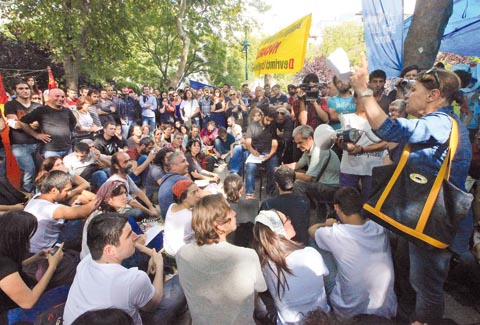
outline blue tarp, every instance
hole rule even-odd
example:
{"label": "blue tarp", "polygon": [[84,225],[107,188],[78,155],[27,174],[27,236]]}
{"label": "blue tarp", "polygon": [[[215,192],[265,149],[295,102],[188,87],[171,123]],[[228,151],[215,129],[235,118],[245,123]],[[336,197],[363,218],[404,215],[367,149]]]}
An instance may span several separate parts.
{"label": "blue tarp", "polygon": [[196,81],[190,79],[189,82],[191,88],[195,90],[202,89],[205,87],[216,88],[216,87],[206,84]]}
{"label": "blue tarp", "polygon": [[[446,27],[439,50],[442,52],[452,53],[464,56],[473,56],[480,57],[480,0],[454,0],[453,8],[453,12]],[[412,17],[408,17],[404,22],[404,38],[406,38],[411,22]]]}

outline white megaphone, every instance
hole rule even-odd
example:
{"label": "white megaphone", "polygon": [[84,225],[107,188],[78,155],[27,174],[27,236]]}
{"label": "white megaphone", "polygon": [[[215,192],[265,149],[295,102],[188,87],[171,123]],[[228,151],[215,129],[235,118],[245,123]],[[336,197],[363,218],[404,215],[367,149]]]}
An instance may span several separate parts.
{"label": "white megaphone", "polygon": [[335,142],[337,138],[337,133],[330,125],[326,124],[321,124],[315,129],[314,134],[314,144],[322,150],[327,150],[331,148]]}
{"label": "white megaphone", "polygon": [[342,141],[347,142],[353,143],[357,143],[360,138],[363,132],[354,128],[335,130],[328,124],[321,124],[315,129],[314,136],[314,144],[322,150],[327,150],[331,148],[334,144],[337,138]]}

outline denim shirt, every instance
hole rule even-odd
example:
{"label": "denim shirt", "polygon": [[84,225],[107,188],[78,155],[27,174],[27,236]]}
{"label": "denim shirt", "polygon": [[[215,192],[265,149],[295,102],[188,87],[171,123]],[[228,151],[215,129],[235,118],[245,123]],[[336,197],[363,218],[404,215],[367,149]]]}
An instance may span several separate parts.
{"label": "denim shirt", "polygon": [[408,143],[411,145],[411,153],[408,161],[417,164],[419,169],[423,172],[437,174],[446,155],[446,150],[452,126],[451,116],[457,121],[459,133],[459,140],[456,153],[452,163],[450,175],[450,181],[460,189],[465,190],[465,183],[472,156],[471,145],[466,127],[460,122],[457,116],[453,114],[453,110],[452,106],[445,106],[432,113],[425,115],[418,119],[407,119],[401,118],[394,120],[388,118],[374,133],[380,138],[385,141],[398,142],[402,148]]}

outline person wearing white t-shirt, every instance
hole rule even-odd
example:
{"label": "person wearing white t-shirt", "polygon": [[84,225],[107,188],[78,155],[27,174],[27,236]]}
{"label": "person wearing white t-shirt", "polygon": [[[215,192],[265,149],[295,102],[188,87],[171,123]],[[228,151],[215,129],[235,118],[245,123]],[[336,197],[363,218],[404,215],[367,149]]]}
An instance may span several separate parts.
{"label": "person wearing white t-shirt", "polygon": [[192,209],[194,205],[200,197],[200,192],[196,184],[189,180],[180,180],[171,188],[174,195],[174,199],[176,203],[171,204],[167,212],[165,220],[164,240],[163,242],[165,250],[170,255],[175,256],[179,248],[193,241],[194,233],[191,225],[192,221]]}
{"label": "person wearing white t-shirt", "polygon": [[[91,220],[87,233],[87,242],[90,252],[78,265],[77,272],[66,301],[63,319],[65,325],[70,325],[81,315],[88,311],[110,308],[122,309],[132,317],[136,325],[143,324],[142,319],[147,323],[157,323],[161,320],[167,323],[172,321],[176,312],[183,307],[185,302],[183,294],[178,284],[178,277],[171,278],[164,287],[163,276],[163,258],[161,253],[146,248],[138,242],[139,237],[134,233],[127,219],[116,213],[105,213],[97,216]],[[146,273],[135,268],[127,269],[121,265],[122,261],[134,254],[136,248],[150,255],[155,275],[152,284]],[[140,314],[140,310],[151,312],[146,314]],[[177,282],[177,289],[171,287]],[[173,290],[175,294],[169,293]]]}
{"label": "person wearing white t-shirt", "polygon": [[361,137],[356,143],[346,142],[340,143],[344,151],[340,164],[340,186],[346,186],[357,187],[359,182],[361,182],[362,196],[365,203],[367,201],[372,185],[372,171],[374,167],[383,165],[383,159],[386,154],[387,142],[381,140],[373,133],[370,125],[367,119],[365,109],[362,103],[358,102],[355,97],[357,104],[355,113],[343,115],[342,127],[346,129],[353,128],[361,131]]}
{"label": "person wearing white t-shirt", "polygon": [[394,275],[392,258],[387,230],[374,222],[363,218],[361,214],[362,200],[359,192],[351,187],[343,187],[336,192],[334,199],[334,206],[341,223],[337,223],[335,219],[327,219],[326,223],[313,225],[309,229],[309,234],[316,242],[320,249],[332,252],[337,265],[337,271],[334,288],[330,295],[329,300],[334,312],[343,318],[349,318],[361,314],[372,314],[389,318],[396,316],[397,301],[394,291]]}
{"label": "person wearing white t-shirt", "polygon": [[324,286],[324,278],[329,272],[319,252],[310,247],[304,247],[301,243],[290,241],[296,234],[289,218],[280,211],[272,210],[261,210],[255,220],[253,246],[259,256],[264,276],[270,293],[273,298],[277,312],[277,324],[298,324],[309,312],[318,308],[327,313],[330,311]]}

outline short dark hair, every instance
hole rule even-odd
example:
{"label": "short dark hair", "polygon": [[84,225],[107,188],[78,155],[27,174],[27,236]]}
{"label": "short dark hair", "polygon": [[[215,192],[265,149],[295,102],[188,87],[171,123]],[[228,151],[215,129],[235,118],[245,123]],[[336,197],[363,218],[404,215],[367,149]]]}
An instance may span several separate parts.
{"label": "short dark hair", "polygon": [[285,191],[291,191],[293,188],[296,177],[295,172],[294,170],[290,168],[285,165],[283,165],[276,169],[274,173],[274,180],[277,184],[280,190]]}
{"label": "short dark hair", "polygon": [[191,149],[194,143],[198,143],[201,148],[201,143],[199,139],[195,138],[193,139],[191,139],[188,141],[185,150],[186,148],[186,152],[191,152]]}
{"label": "short dark hair", "polygon": [[90,251],[93,260],[98,260],[102,257],[104,246],[109,245],[118,246],[123,229],[128,220],[125,216],[117,213],[108,212],[100,214],[93,218],[88,226],[87,235],[87,245]]}
{"label": "short dark hair", "polygon": [[370,82],[373,78],[380,78],[384,80],[386,80],[386,75],[385,71],[381,70],[382,69],[378,69],[373,71],[369,74],[369,78]]}
{"label": "short dark hair", "polygon": [[90,150],[90,146],[86,143],[82,142],[79,142],[74,145],[74,151],[76,152],[80,152],[84,153],[85,152],[89,152]]}
{"label": "short dark hair", "polygon": [[89,89],[87,95],[87,96],[91,96],[93,94],[97,94],[97,95],[99,94],[98,90],[94,89]]}
{"label": "short dark hair", "polygon": [[152,139],[148,137],[144,137],[142,138],[141,138],[138,144],[140,145],[138,146],[144,145],[146,147],[150,146],[149,145],[154,143],[153,139]]}
{"label": "short dark hair", "polygon": [[402,69],[401,74],[400,72],[400,77],[402,77],[403,78],[407,73],[411,71],[416,70],[419,72],[420,72],[420,68],[416,65],[411,65],[409,66],[408,66]]}
{"label": "short dark hair", "polygon": [[334,204],[337,204],[341,210],[345,215],[350,216],[361,212],[363,204],[363,200],[361,195],[359,191],[352,187],[342,187],[337,190],[334,196]]}
{"label": "short dark hair", "polygon": [[112,324],[121,325],[133,325],[134,323],[133,318],[129,314],[122,310],[113,308],[109,308],[107,309],[91,310],[84,313],[74,320],[73,325],[89,325],[93,324],[98,325],[108,325]]}
{"label": "short dark hair", "polygon": [[116,122],[112,121],[106,121],[103,126],[104,130],[105,129],[110,125],[114,125],[115,127],[117,126]]}
{"label": "short dark hair", "polygon": [[42,182],[40,188],[40,192],[43,194],[48,193],[53,189],[55,188],[60,191],[64,189],[67,184],[67,183],[71,182],[71,179],[69,174],[63,171],[58,170],[54,170],[49,172]]}
{"label": "short dark hair", "polygon": [[165,163],[165,158],[168,152],[174,152],[175,150],[171,148],[168,148],[164,147],[158,152],[152,162],[155,166],[156,165],[163,167],[163,166]]}
{"label": "short dark hair", "polygon": [[309,82],[319,83],[319,77],[314,73],[310,73],[306,75],[303,80],[303,83],[311,83]]}

